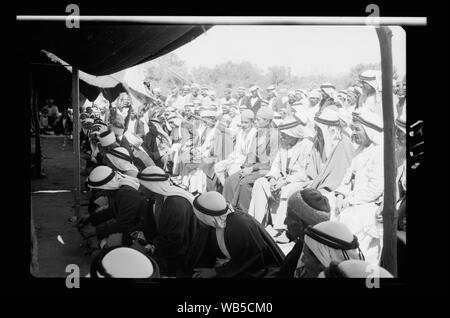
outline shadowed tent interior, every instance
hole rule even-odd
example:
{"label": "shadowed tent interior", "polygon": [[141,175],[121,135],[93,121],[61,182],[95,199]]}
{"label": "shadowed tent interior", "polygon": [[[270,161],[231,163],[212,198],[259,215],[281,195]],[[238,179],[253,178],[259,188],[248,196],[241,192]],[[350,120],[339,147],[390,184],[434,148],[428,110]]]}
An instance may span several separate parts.
{"label": "shadowed tent interior", "polygon": [[[67,98],[71,91],[71,73],[62,67],[57,67],[58,63],[51,62],[41,50],[53,53],[62,60],[77,67],[81,71],[96,76],[109,75],[156,58],[168,53],[196,38],[212,26],[168,25],[144,25],[84,23],[79,29],[66,27],[64,22],[42,22],[38,23],[24,22],[19,24],[19,33],[21,40],[18,47],[20,57],[28,68],[28,72],[32,72],[34,80],[33,84],[39,93],[38,100],[40,106],[48,97],[52,96],[59,107],[66,108],[65,102],[71,104]],[[103,85],[100,80],[97,85],[89,85],[80,75],[80,93],[93,102],[100,93],[111,102],[115,100],[120,93],[127,90],[118,82],[115,87],[111,87],[111,80]],[[48,66],[52,64],[56,66]]]}
{"label": "shadowed tent interior", "polygon": [[85,23],[78,29],[68,29],[63,22],[49,22],[47,23],[21,23],[19,31],[23,40],[21,47],[25,50],[45,50],[53,53],[70,64],[77,66],[80,70],[93,75],[108,75],[144,62],[154,59],[170,52],[201,35],[209,26],[169,25],[131,25],[125,24],[103,25],[92,23]]}

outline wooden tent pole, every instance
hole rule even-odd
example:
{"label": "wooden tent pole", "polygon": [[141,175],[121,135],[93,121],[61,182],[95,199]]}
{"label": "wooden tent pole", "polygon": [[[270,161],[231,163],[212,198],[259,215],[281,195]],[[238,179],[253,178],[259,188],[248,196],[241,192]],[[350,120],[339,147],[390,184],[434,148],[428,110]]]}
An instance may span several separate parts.
{"label": "wooden tent pole", "polygon": [[80,173],[80,138],[79,115],[79,72],[77,67],[73,67],[72,78],[72,97],[73,119],[73,138],[74,160],[74,198],[75,216],[78,217],[80,212]]}
{"label": "wooden tent pole", "polygon": [[377,27],[376,30],[380,43],[382,78],[382,104],[384,128],[384,199],[382,216],[383,218],[383,240],[382,265],[395,277],[397,277],[397,220],[395,203],[396,201],[396,178],[395,145],[395,134],[392,85],[393,68],[392,59],[392,31],[387,27]]}
{"label": "wooden tent pole", "polygon": [[32,73],[30,73],[30,100],[35,129],[35,168],[37,178],[43,177],[42,170],[42,153],[41,148],[40,131],[39,112],[37,104],[38,104],[37,92],[34,86],[33,77]]}

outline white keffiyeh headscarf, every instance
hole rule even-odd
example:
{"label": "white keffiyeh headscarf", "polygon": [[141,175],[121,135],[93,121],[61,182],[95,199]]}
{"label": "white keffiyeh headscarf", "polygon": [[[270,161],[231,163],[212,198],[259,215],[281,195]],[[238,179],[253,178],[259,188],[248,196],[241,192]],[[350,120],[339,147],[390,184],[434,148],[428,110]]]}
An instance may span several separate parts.
{"label": "white keffiyeh headscarf", "polygon": [[334,148],[342,138],[340,131],[340,118],[338,112],[335,111],[327,107],[321,113],[317,114],[314,120],[316,125],[321,129],[324,141],[324,149],[326,158],[330,158],[329,157]]}
{"label": "white keffiyeh headscarf", "polygon": [[152,166],[145,168],[142,172],[138,174],[138,180],[140,184],[152,192],[159,194],[166,197],[169,196],[179,196],[187,199],[192,205],[194,200],[194,196],[187,191],[181,188],[171,184],[169,177],[160,167],[156,166]]}
{"label": "white keffiyeh headscarf", "polygon": [[353,113],[353,122],[357,122],[362,124],[368,137],[375,145],[379,145],[383,144],[383,122],[379,116],[373,112],[367,109],[363,108],[358,111]]}
{"label": "white keffiyeh headscarf", "polygon": [[124,185],[128,185],[138,191],[140,185],[137,179],[133,177],[128,176],[116,171],[113,171],[110,167],[104,166],[98,166],[92,170],[88,178],[88,186],[94,189],[113,190],[117,190]]}
{"label": "white keffiyeh headscarf", "polygon": [[132,163],[132,160],[129,154],[127,149],[122,147],[116,147],[116,148],[108,150],[106,154],[106,156],[115,168],[124,173],[131,171],[137,174],[138,170],[136,166]]}
{"label": "white keffiyeh headscarf", "polygon": [[[324,267],[328,267],[332,261],[341,262],[350,259],[364,259],[364,257],[358,246],[359,246],[356,238],[344,224],[336,221],[326,221],[317,224],[313,227],[308,227],[305,232],[304,243]],[[303,251],[297,263],[297,269],[300,269],[305,266],[302,260],[303,256]]]}

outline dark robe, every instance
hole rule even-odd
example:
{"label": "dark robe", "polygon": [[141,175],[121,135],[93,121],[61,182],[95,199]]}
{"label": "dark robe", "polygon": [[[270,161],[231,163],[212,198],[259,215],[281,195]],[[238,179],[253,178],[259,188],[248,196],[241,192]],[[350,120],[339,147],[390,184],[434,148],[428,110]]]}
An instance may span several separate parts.
{"label": "dark robe", "polygon": [[278,132],[272,128],[268,129],[258,129],[256,136],[252,144],[250,153],[247,156],[246,160],[243,165],[245,167],[252,167],[253,172],[243,177],[240,176],[240,171],[226,178],[223,191],[223,195],[227,201],[234,207],[236,211],[248,213],[248,209],[250,205],[252,190],[255,181],[260,178],[266,175],[270,169],[270,166],[274,159],[278,150]]}
{"label": "dark robe", "polygon": [[261,107],[261,103],[262,101],[259,97],[258,99],[252,107],[251,102],[251,97],[250,97],[246,100],[246,104],[247,108],[253,111],[255,115],[255,117],[258,111]]}
{"label": "dark robe", "polygon": [[[264,277],[277,270],[282,263],[284,259],[283,253],[271,237],[255,219],[247,214],[235,212],[228,215],[226,221],[226,227],[224,231],[224,236],[225,244],[231,259],[225,264],[219,267],[216,267],[217,277],[251,277],[255,278]],[[194,243],[187,257],[187,264],[192,276],[194,268],[205,267],[214,267],[217,257],[223,258],[224,256],[218,247],[215,228],[206,226],[208,227],[201,227]]]}
{"label": "dark robe", "polygon": [[318,149],[316,140],[310,156],[310,163],[308,164],[306,172],[309,178],[313,180],[310,186],[311,188],[319,190],[325,190],[329,192],[334,191],[340,184],[345,174],[347,169],[350,165],[354,155],[353,147],[350,139],[347,134],[342,134],[342,138],[329,156],[329,158],[325,158],[323,149]]}
{"label": "dark robe", "polygon": [[178,196],[168,196],[165,200],[160,209],[156,209],[155,217],[158,231],[158,234],[153,241],[155,248],[153,256],[157,261],[162,274],[166,276],[177,277],[182,277],[188,275],[185,271],[184,265],[187,253],[194,239],[199,221],[195,216],[191,203],[185,198]]}
{"label": "dark robe", "polygon": [[86,153],[90,151],[91,150],[90,145],[90,143],[88,135],[86,135],[82,128],[80,131],[80,133],[79,137],[81,148],[81,150]]}
{"label": "dark robe", "polygon": [[248,102],[249,98],[248,96],[243,96],[242,98],[238,98],[237,100],[238,102],[238,106],[241,107],[245,105],[246,106],[249,101]]}
{"label": "dark robe", "polygon": [[291,251],[286,255],[286,257],[279,270],[275,277],[286,278],[292,278],[294,277],[294,273],[297,266],[298,261],[301,255],[303,248],[303,244],[304,244],[302,240],[298,239],[295,244]]}
{"label": "dark robe", "polygon": [[[109,207],[105,210],[100,211],[95,213],[90,216],[89,220],[96,228],[97,238],[102,239],[107,237],[111,234],[118,233],[122,233],[122,244],[129,246],[131,243],[131,239],[130,234],[135,231],[143,230],[144,218],[145,214],[149,212],[148,202],[142,194],[130,186],[124,185],[114,192],[113,196],[109,196]],[[151,220],[146,223],[151,225]]]}
{"label": "dark robe", "polygon": [[163,169],[164,163],[163,165],[157,143],[157,138],[159,134],[159,133],[153,123],[150,120],[149,125],[149,132],[145,135],[142,146],[153,161],[154,161],[155,165]]}
{"label": "dark robe", "polygon": [[250,205],[252,190],[255,181],[260,178],[266,175],[268,171],[264,170],[262,171],[256,171],[249,174],[243,177],[240,176],[240,172],[236,172],[236,173],[226,178],[223,190],[223,195],[227,202],[231,204],[235,210],[241,212],[248,213],[248,209]]}

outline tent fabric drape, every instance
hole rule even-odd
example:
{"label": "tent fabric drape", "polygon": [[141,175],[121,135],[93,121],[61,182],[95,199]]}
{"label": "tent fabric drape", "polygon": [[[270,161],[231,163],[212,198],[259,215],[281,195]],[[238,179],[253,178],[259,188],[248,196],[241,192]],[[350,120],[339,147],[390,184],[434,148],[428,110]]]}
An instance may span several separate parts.
{"label": "tent fabric drape", "polygon": [[209,26],[172,25],[146,25],[110,24],[106,25],[85,22],[82,27],[70,29],[66,27],[65,23],[51,22],[38,23],[24,22],[19,25],[20,32],[19,36],[23,37],[22,46],[28,50],[45,50],[54,54],[71,65],[77,66],[82,71],[92,75],[108,75],[119,71],[151,60],[168,53],[192,40],[203,33]]}

